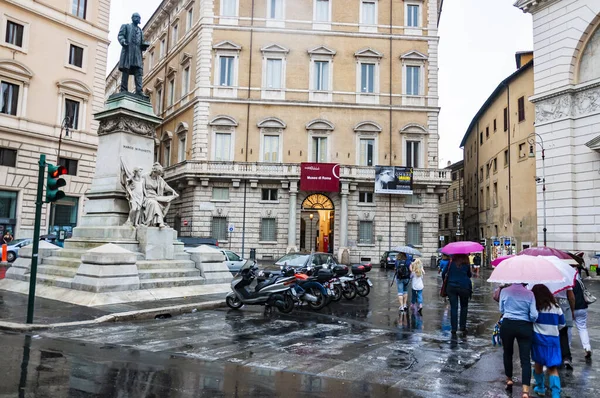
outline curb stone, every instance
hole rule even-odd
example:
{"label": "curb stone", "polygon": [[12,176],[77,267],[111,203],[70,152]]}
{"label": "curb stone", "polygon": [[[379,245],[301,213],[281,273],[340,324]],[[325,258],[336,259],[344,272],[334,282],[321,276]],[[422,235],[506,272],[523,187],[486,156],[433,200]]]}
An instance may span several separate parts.
{"label": "curb stone", "polygon": [[195,312],[194,310],[210,310],[225,307],[225,302],[221,300],[205,302],[154,308],[124,312],[105,315],[92,320],[46,324],[30,324],[0,321],[0,330],[26,332],[28,331],[52,329],[64,327],[84,326],[112,322],[120,322],[134,320],[141,320],[154,319],[156,316],[168,314],[172,316]]}

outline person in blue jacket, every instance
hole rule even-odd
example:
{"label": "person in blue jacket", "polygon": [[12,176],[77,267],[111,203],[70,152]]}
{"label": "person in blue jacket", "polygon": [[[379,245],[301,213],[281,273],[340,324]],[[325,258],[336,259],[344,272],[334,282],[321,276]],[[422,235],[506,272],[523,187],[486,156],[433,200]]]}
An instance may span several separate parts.
{"label": "person in blue jacket", "polygon": [[439,266],[438,273],[443,273],[449,264],[450,262],[449,256],[445,254],[442,254],[442,257],[439,263]]}
{"label": "person in blue jacket", "polygon": [[[471,280],[472,274],[469,259],[466,254],[457,254],[452,256],[452,260],[442,273],[442,278],[445,279],[447,274],[448,278],[446,285],[446,292],[450,301],[451,317],[451,330],[452,334],[456,334],[459,325],[462,333],[467,333],[466,325],[468,309],[468,303],[472,294],[472,284]],[[458,308],[460,300],[460,323],[458,320]]]}

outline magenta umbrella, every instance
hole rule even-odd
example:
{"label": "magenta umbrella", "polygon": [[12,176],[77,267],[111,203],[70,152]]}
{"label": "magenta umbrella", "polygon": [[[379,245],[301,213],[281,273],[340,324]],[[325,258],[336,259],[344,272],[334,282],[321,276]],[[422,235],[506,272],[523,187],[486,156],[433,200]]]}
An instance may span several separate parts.
{"label": "magenta umbrella", "polygon": [[480,252],[484,250],[483,246],[477,242],[465,241],[461,241],[457,242],[453,242],[448,244],[441,249],[441,253],[449,255],[462,254],[468,254],[476,252]]}
{"label": "magenta umbrella", "polygon": [[514,257],[514,255],[509,255],[505,256],[501,256],[497,258],[492,261],[491,260],[491,264],[494,268],[495,267],[503,261],[509,258]]}
{"label": "magenta umbrella", "polygon": [[560,259],[565,260],[573,260],[568,254],[563,251],[549,247],[531,247],[521,251],[518,255],[542,256],[554,256]]}
{"label": "magenta umbrella", "polygon": [[517,283],[540,284],[566,282],[566,278],[563,274],[552,262],[542,257],[523,255],[519,255],[507,259],[501,262],[494,270],[487,282],[506,284]]}

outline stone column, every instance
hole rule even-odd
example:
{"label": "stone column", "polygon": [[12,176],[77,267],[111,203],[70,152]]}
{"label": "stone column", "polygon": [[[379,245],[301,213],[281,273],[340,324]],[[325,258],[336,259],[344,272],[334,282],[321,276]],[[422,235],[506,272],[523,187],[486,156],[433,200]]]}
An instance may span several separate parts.
{"label": "stone column", "polygon": [[348,204],[349,186],[349,182],[341,181],[341,203],[340,226],[340,239],[339,241],[340,249],[347,248],[348,242]]}
{"label": "stone column", "polygon": [[298,185],[298,181],[290,181],[289,194],[289,204],[288,227],[288,243],[287,252],[290,252],[292,250],[297,251],[296,238],[296,225],[297,201]]}

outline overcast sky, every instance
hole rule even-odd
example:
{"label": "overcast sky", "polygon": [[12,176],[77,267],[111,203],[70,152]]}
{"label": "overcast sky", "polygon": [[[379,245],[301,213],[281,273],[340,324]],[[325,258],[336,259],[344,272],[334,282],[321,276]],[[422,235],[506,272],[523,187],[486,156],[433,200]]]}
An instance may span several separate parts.
{"label": "overcast sky", "polygon": [[[523,13],[512,5],[516,0],[445,0],[440,25],[439,68],[440,66],[439,89],[441,110],[439,123],[440,145],[439,155],[440,165],[445,168],[447,161],[455,162],[462,159],[462,151],[459,146],[463,136],[472,118],[490,94],[501,81],[516,70],[514,52],[532,49],[532,30],[531,15]],[[140,12],[142,19],[142,25],[149,19],[161,2],[160,0],[112,0],[111,10],[110,37],[112,42],[109,49],[108,74],[118,61],[120,50],[116,37],[120,25],[130,21],[132,12]]]}

